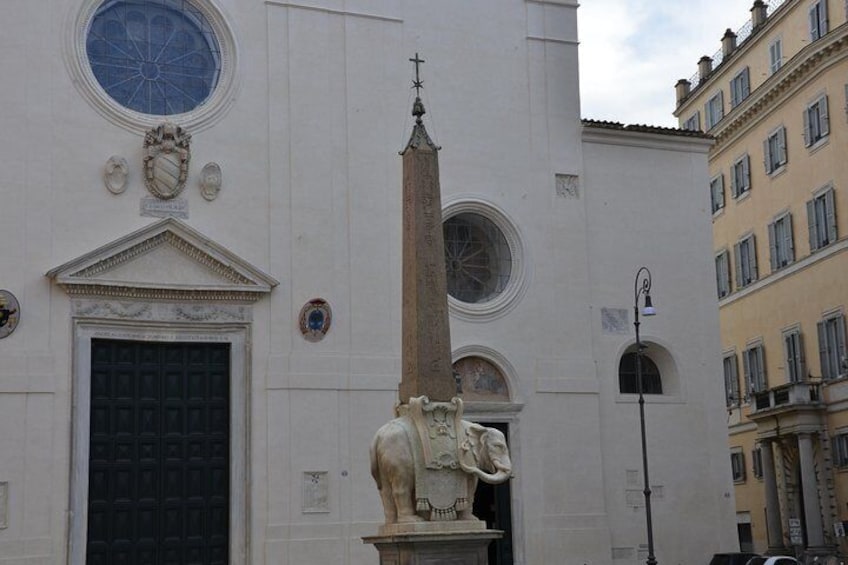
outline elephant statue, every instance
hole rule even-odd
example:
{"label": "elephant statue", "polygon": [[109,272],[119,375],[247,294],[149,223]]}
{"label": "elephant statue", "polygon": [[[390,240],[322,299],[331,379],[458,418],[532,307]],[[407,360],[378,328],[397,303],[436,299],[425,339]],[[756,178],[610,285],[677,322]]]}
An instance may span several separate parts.
{"label": "elephant statue", "polygon": [[[512,466],[504,434],[497,429],[486,427],[460,419],[432,417],[422,426],[411,413],[401,415],[382,426],[376,433],[370,449],[371,473],[379,489],[387,524],[405,523],[436,520],[475,520],[471,510],[478,479],[493,485],[503,483],[512,477]],[[438,445],[440,435],[448,439]]]}

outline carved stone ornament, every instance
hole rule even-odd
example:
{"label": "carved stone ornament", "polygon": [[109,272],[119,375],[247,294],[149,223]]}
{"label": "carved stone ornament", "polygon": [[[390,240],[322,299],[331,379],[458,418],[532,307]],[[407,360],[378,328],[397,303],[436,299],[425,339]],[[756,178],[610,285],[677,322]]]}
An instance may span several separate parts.
{"label": "carved stone ornament", "polygon": [[201,171],[200,186],[201,195],[208,201],[214,200],[220,191],[222,186],[222,174],[220,166],[217,163],[211,162],[205,165]]}
{"label": "carved stone ornament", "polygon": [[312,342],[316,342],[322,340],[329,330],[331,324],[332,316],[330,306],[324,299],[316,298],[309,301],[302,307],[299,317],[299,324],[301,332],[306,340]]}
{"label": "carved stone ornament", "polygon": [[187,179],[190,156],[190,144],[191,136],[180,127],[170,122],[164,122],[157,127],[148,131],[145,135],[144,146],[144,168],[145,184],[150,193],[158,198],[166,200],[176,197],[183,189]]}
{"label": "carved stone ornament", "polygon": [[105,187],[113,194],[121,194],[126,190],[129,171],[127,160],[122,157],[113,155],[107,161],[104,167],[103,176]]}
{"label": "carved stone ornament", "polygon": [[0,290],[0,339],[4,338],[11,334],[17,327],[20,317],[20,307],[16,298],[11,292],[4,290]]}

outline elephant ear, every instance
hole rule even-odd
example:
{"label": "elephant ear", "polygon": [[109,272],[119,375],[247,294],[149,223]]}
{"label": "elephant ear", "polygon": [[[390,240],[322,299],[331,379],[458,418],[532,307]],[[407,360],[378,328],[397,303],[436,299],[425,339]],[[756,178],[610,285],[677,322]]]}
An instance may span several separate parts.
{"label": "elephant ear", "polygon": [[487,428],[481,425],[475,423],[467,422],[465,429],[465,440],[464,442],[467,446],[467,453],[473,458],[474,466],[478,466],[478,456],[483,440],[483,436],[487,433]]}

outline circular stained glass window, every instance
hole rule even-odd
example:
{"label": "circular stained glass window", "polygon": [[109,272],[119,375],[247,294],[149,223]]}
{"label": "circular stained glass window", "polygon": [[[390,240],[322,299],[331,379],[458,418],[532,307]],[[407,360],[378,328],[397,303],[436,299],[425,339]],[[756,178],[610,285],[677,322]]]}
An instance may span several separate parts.
{"label": "circular stained glass window", "polygon": [[443,225],[444,235],[448,293],[457,300],[468,303],[478,303],[485,302],[501,294],[507,286],[512,269],[512,258],[509,245],[501,230],[489,219],[477,213],[467,212],[455,215],[445,220]]}
{"label": "circular stained glass window", "polygon": [[98,83],[111,98],[128,109],[151,115],[170,115],[188,112],[203,104],[214,91],[221,71],[221,54],[219,45],[211,26],[204,15],[187,0],[111,0],[103,3],[93,16],[86,40],[86,52],[91,69]]}

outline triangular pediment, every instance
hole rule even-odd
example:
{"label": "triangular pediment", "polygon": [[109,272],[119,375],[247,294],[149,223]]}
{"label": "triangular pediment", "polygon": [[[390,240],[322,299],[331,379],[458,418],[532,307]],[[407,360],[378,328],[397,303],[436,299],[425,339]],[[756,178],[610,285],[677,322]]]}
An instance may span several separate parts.
{"label": "triangular pediment", "polygon": [[279,283],[273,278],[179,220],[169,218],[157,222],[96,249],[51,270],[47,274],[71,294],[78,295],[191,300],[228,300],[251,301],[268,292]]}

